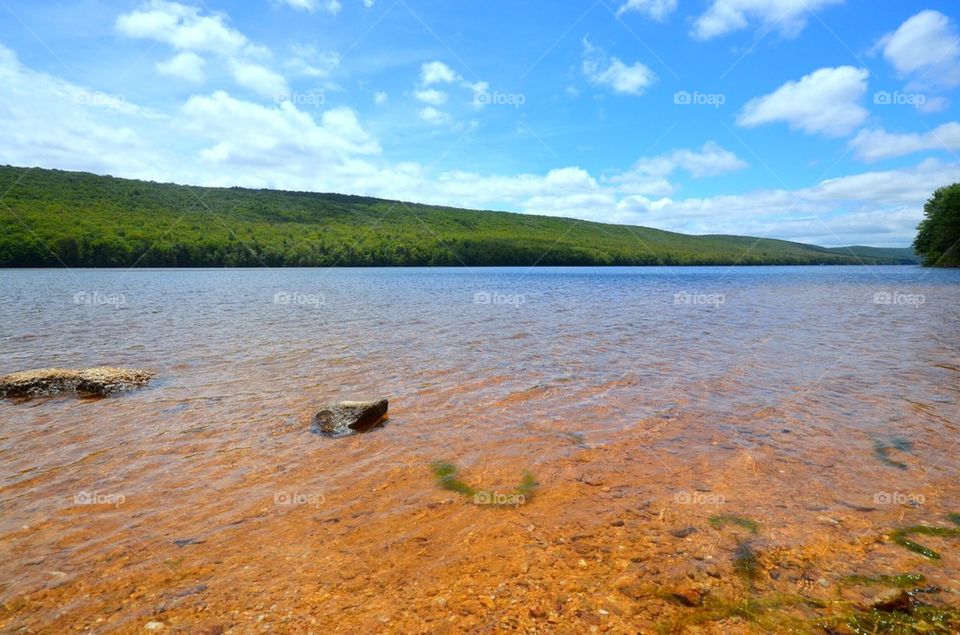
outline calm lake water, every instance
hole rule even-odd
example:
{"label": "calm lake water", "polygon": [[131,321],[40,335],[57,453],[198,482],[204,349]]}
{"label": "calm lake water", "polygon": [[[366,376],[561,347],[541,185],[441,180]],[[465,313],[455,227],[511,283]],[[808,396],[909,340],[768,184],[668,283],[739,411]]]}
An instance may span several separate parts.
{"label": "calm lake water", "polygon": [[[939,522],[960,508],[960,271],[897,267],[666,268],[175,270],[32,270],[0,272],[0,374],[39,367],[129,366],[157,371],[157,379],[145,390],[99,401],[62,398],[0,402],[0,596],[11,608],[0,626],[142,631],[145,619],[185,625],[216,619],[237,627],[290,612],[293,620],[335,609],[355,617],[343,624],[417,628],[433,604],[410,616],[395,608],[400,597],[382,589],[360,609],[342,599],[352,594],[324,577],[349,568],[368,581],[434,576],[450,587],[475,565],[473,589],[519,576],[508,558],[493,566],[481,552],[512,541],[488,526],[553,527],[553,538],[601,524],[596,542],[625,545],[606,521],[652,504],[660,519],[638,515],[634,524],[664,522],[663,535],[676,525],[702,526],[716,512],[750,515],[765,523],[768,547],[792,549],[857,543],[900,523]],[[455,462],[473,480],[510,486],[527,470],[539,479],[538,498],[518,510],[476,515],[434,485],[429,465],[438,458]],[[362,436],[331,441],[308,433],[309,417],[328,399],[384,396],[392,402],[387,426]],[[277,580],[315,580],[324,579],[326,609],[304,608],[273,584]],[[884,546],[881,569],[922,566],[903,550]],[[296,549],[321,549],[335,541],[339,547],[307,567]],[[945,590],[955,583],[960,562],[945,556],[940,566]],[[584,576],[599,580],[617,577],[585,557]],[[649,560],[665,565],[677,556],[652,545]],[[830,580],[843,556],[816,574]],[[668,585],[669,564],[649,574]],[[502,593],[526,600],[527,588]],[[430,543],[429,558],[416,556]]]}

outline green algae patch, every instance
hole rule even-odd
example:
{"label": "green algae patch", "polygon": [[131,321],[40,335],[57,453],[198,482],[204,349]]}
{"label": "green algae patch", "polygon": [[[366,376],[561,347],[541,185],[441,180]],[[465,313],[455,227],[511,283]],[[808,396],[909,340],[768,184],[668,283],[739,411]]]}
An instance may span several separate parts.
{"label": "green algae patch", "polygon": [[746,530],[753,534],[757,533],[760,526],[757,522],[745,517],[729,514],[713,515],[709,520],[710,525],[716,529],[720,529],[727,526],[732,525]]}
{"label": "green algae patch", "polygon": [[734,571],[748,582],[752,582],[758,577],[759,571],[759,559],[757,553],[747,541],[738,542],[734,555],[733,562]]}
{"label": "green algae patch", "polygon": [[908,439],[901,437],[892,437],[886,440],[880,439],[874,439],[874,455],[882,462],[888,466],[903,470],[908,470],[908,465],[896,460],[891,457],[891,452],[895,450],[906,453],[913,451],[913,442]]}
{"label": "green algae patch", "polygon": [[755,626],[763,632],[778,633],[802,633],[811,632],[811,625],[809,620],[785,613],[784,609],[803,607],[823,608],[823,604],[813,599],[791,594],[775,594],[762,598],[749,597],[732,599],[708,596],[703,608],[689,612],[679,618],[656,625],[658,633],[685,633],[705,624],[736,620]]}
{"label": "green algae patch", "polygon": [[473,503],[479,505],[486,505],[503,506],[510,505],[515,506],[527,503],[533,496],[538,484],[532,473],[525,471],[519,484],[509,492],[501,492],[473,487],[458,477],[458,468],[452,463],[445,461],[434,461],[430,466],[438,483],[443,489],[456,492],[465,496],[473,498]]}
{"label": "green algae patch", "polygon": [[458,469],[451,463],[443,461],[436,461],[431,464],[432,470],[439,484],[442,488],[462,494],[466,496],[474,496],[475,490],[467,484],[457,478]]}
{"label": "green algae patch", "polygon": [[914,573],[906,573],[908,574],[888,575],[884,574],[869,576],[861,575],[857,574],[845,576],[841,581],[842,584],[867,586],[892,586],[903,589],[908,588],[914,588],[923,584],[926,580],[925,575]]}
{"label": "green algae patch", "polygon": [[520,483],[516,488],[516,492],[528,499],[532,497],[538,485],[534,476],[529,471],[525,471],[521,479]]}
{"label": "green algae patch", "polygon": [[849,632],[858,635],[872,635],[876,634],[905,635],[925,634],[932,635],[955,635],[960,627],[960,613],[956,609],[927,606],[915,607],[910,613],[895,611],[888,612],[875,610],[861,611],[820,620],[819,625],[829,632]]}
{"label": "green algae patch", "polygon": [[960,537],[960,527],[954,528],[947,528],[924,525],[917,525],[895,530],[892,535],[894,542],[909,550],[931,559],[938,560],[942,558],[938,552],[910,539],[909,536],[916,535],[922,535],[946,538],[956,537]]}

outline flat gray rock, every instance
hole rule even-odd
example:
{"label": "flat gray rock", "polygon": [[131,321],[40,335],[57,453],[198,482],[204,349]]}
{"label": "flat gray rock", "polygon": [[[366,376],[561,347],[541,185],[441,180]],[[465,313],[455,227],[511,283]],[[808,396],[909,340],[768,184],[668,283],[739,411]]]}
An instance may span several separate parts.
{"label": "flat gray rock", "polygon": [[104,396],[145,386],[154,375],[152,372],[128,368],[96,367],[85,369],[48,368],[14,373],[0,377],[0,396],[10,398],[43,396],[69,393]]}
{"label": "flat gray rock", "polygon": [[360,432],[366,432],[380,424],[387,414],[388,408],[388,399],[381,399],[374,401],[340,401],[329,404],[318,412],[313,418],[311,430],[321,435],[336,437],[344,436]]}

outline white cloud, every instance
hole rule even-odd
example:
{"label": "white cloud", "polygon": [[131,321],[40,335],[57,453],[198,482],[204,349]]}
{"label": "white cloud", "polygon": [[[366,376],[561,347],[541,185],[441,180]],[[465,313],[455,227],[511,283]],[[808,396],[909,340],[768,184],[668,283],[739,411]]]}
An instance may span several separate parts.
{"label": "white cloud", "polygon": [[183,107],[183,125],[190,132],[208,140],[213,144],[201,149],[200,156],[204,161],[225,166],[271,167],[296,173],[311,164],[317,170],[325,170],[353,159],[356,155],[375,155],[381,152],[378,142],[362,128],[355,114],[348,108],[336,108],[323,112],[319,121],[285,101],[278,107],[269,107],[233,98],[221,90],[212,95],[191,97]]}
{"label": "white cloud", "polygon": [[374,94],[374,103],[377,105],[383,105],[387,103],[389,98],[388,93],[381,91],[379,91]]}
{"label": "white cloud", "polygon": [[418,112],[421,120],[436,126],[454,123],[454,117],[446,112],[440,111],[435,107],[446,104],[450,98],[450,94],[445,90],[440,90],[434,86],[458,87],[472,92],[472,102],[475,108],[483,107],[483,100],[478,99],[478,95],[489,91],[489,84],[483,81],[469,82],[443,62],[439,61],[433,61],[422,64],[418,83],[414,91],[414,95],[417,100],[429,105]]}
{"label": "white cloud", "polygon": [[765,31],[776,30],[786,37],[795,37],[804,29],[810,14],[828,6],[840,3],[844,0],[712,0],[706,11],[695,20],[692,33],[694,37],[705,40],[724,35],[733,31],[745,29],[753,23],[758,23]]}
{"label": "white cloud", "polygon": [[292,45],[293,57],[284,65],[295,74],[318,79],[326,78],[340,65],[340,57],[336,52],[328,51],[321,52],[311,45]]}
{"label": "white cloud", "polygon": [[617,57],[608,58],[605,52],[600,48],[591,44],[585,37],[583,41],[584,56],[582,64],[583,73],[592,84],[609,89],[618,94],[641,95],[648,86],[655,82],[657,78],[654,72],[639,61],[629,66]]}
{"label": "white cloud", "polygon": [[633,169],[642,171],[650,174],[669,175],[677,169],[687,170],[694,177],[712,176],[742,169],[748,165],[732,152],[725,149],[715,142],[709,141],[699,150],[679,149],[648,159],[643,159],[636,164]]}
{"label": "white cloud", "polygon": [[202,15],[200,8],[166,0],[149,0],[138,9],[118,17],[115,26],[117,32],[128,37],[148,39],[168,44],[183,53],[156,66],[158,72],[199,81],[203,80],[202,64],[198,64],[198,52],[213,53],[224,60],[230,75],[239,86],[265,97],[275,97],[288,93],[289,89],[285,78],[262,64],[261,60],[271,56],[269,49],[253,44],[241,33],[228,25],[226,17],[219,14]]}
{"label": "white cloud", "polygon": [[205,78],[204,69],[205,60],[197,54],[189,51],[185,51],[178,54],[166,62],[158,62],[155,66],[156,70],[161,74],[182,79],[189,82],[198,84],[203,82]]}
{"label": "white cloud", "polygon": [[906,246],[913,240],[917,223],[922,217],[923,203],[937,187],[960,180],[960,163],[942,164],[935,161],[927,161],[911,168],[880,172],[871,172],[824,180],[811,187],[794,190],[759,190],[742,194],[673,200],[666,198],[627,197],[618,204],[633,223],[692,233],[723,233],[775,237],[824,245],[863,244]]}
{"label": "white cloud", "polygon": [[285,79],[280,75],[261,65],[251,63],[234,62],[230,63],[230,72],[237,84],[249,90],[267,98],[278,99],[290,93],[289,87]]}
{"label": "white cloud", "polygon": [[684,170],[695,178],[717,175],[746,168],[747,164],[735,154],[723,148],[714,141],[707,141],[700,150],[677,149],[652,157],[640,159],[626,172],[612,176],[607,180],[619,190],[629,194],[652,195],[667,195],[673,193],[677,188],[668,178],[678,170]]}
{"label": "white cloud", "polygon": [[417,99],[425,103],[433,105],[441,105],[447,102],[449,97],[448,93],[434,89],[426,89],[415,92],[415,95]]}
{"label": "white cloud", "polygon": [[133,178],[154,178],[166,170],[166,161],[158,147],[152,145],[144,129],[166,121],[159,113],[132,104],[121,95],[106,94],[73,84],[57,77],[31,70],[22,65],[14,52],[0,44],[0,83],[4,88],[4,99],[0,100],[0,138],[5,140],[0,146],[0,164],[48,167],[128,175]]}
{"label": "white cloud", "polygon": [[150,39],[166,43],[175,48],[182,50],[214,52],[226,56],[232,56],[248,45],[248,40],[243,34],[227,25],[224,17],[220,15],[201,15],[199,8],[165,0],[151,0],[135,11],[119,16],[116,22],[116,28],[119,33],[131,38]]}
{"label": "white cloud", "polygon": [[441,61],[432,61],[422,65],[421,70],[421,83],[425,86],[430,86],[435,84],[452,83],[462,81],[462,77]]}
{"label": "white cloud", "polygon": [[427,106],[419,111],[419,118],[432,125],[444,125],[452,122],[452,118],[449,114],[439,110],[432,106]]}
{"label": "white cloud", "polygon": [[662,21],[677,9],[678,0],[627,0],[617,11],[618,16],[631,12],[638,12],[651,19],[658,21]]}
{"label": "white cloud", "polygon": [[737,125],[749,127],[780,121],[788,123],[791,128],[801,130],[807,133],[819,133],[829,136],[840,136],[850,133],[868,117],[868,111],[859,104],[867,89],[868,71],[848,66],[834,68],[823,68],[803,77],[798,81],[787,82],[771,94],[754,99],[747,103],[738,118]]}
{"label": "white cloud", "polygon": [[960,85],[960,36],[955,23],[945,15],[933,10],[925,10],[909,18],[894,32],[883,37],[878,44],[887,60],[901,76],[912,80],[914,86],[923,86],[951,88]]}
{"label": "white cloud", "polygon": [[926,150],[946,150],[952,152],[960,151],[960,123],[951,122],[942,125],[926,133],[916,134],[902,134],[890,133],[882,129],[866,130],[861,131],[850,143],[859,158],[870,161],[905,155]]}
{"label": "white cloud", "polygon": [[341,3],[337,0],[280,0],[285,4],[293,9],[307,11],[312,13],[321,10],[332,15],[337,15],[342,8]]}

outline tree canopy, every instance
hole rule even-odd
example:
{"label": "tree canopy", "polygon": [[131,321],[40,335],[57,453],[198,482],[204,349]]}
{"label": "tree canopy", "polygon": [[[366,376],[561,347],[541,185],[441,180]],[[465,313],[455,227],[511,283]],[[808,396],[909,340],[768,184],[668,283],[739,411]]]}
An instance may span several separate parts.
{"label": "tree canopy", "polygon": [[920,222],[914,244],[915,251],[922,257],[924,266],[956,267],[960,265],[960,182],[937,190],[924,206],[924,219]]}
{"label": "tree canopy", "polygon": [[125,267],[442,266],[624,265],[893,264],[912,261],[908,250],[857,247],[829,248],[779,240],[722,235],[693,236],[647,228],[525,214],[459,209],[356,196],[238,188],[216,188],[166,184],[36,168],[0,167],[0,192],[7,192],[0,202],[0,267]]}

